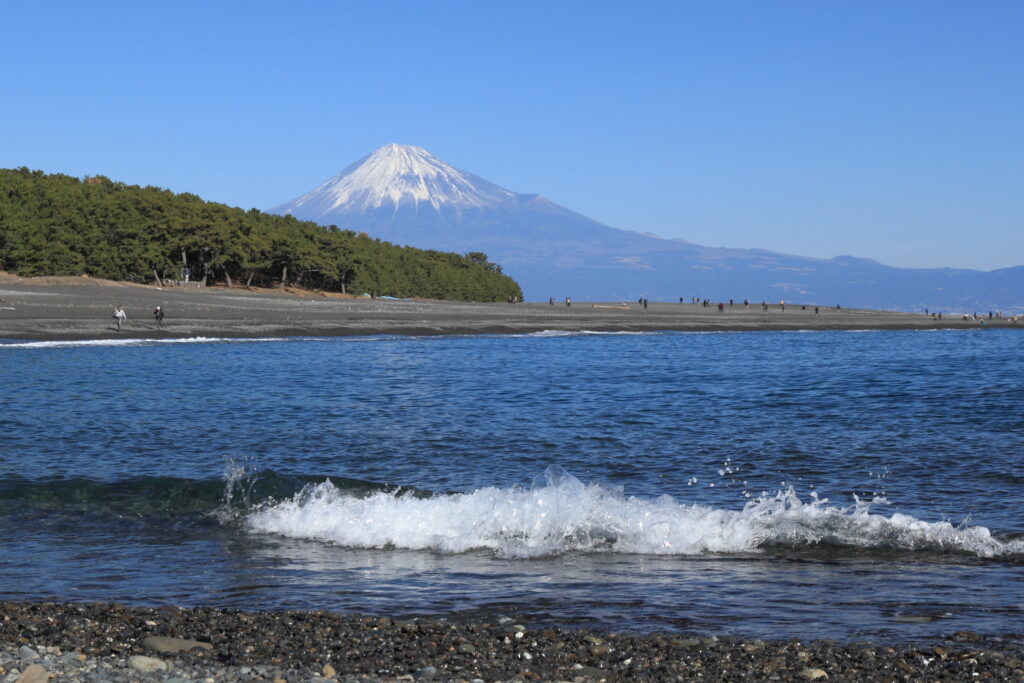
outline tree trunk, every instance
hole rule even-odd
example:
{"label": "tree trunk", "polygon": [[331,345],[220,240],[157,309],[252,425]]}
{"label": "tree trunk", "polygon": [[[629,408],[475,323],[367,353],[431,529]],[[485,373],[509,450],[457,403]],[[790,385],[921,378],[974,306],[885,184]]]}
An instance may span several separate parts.
{"label": "tree trunk", "polygon": [[251,282],[253,278],[256,273],[256,269],[252,269],[249,274],[245,285],[247,289],[251,289]]}
{"label": "tree trunk", "polygon": [[156,270],[157,269],[153,269],[153,273],[156,281],[157,286],[162,288],[163,284],[159,275]]}
{"label": "tree trunk", "polygon": [[345,279],[346,279],[347,271],[344,269],[342,269],[340,275],[341,275],[340,280],[341,294],[347,294]]}
{"label": "tree trunk", "polygon": [[229,289],[231,288],[232,284],[231,278],[227,267],[224,268],[224,273],[226,284]]}
{"label": "tree trunk", "polygon": [[281,284],[280,286],[282,290],[287,286],[287,282],[288,268],[286,264],[283,268],[282,275]]}

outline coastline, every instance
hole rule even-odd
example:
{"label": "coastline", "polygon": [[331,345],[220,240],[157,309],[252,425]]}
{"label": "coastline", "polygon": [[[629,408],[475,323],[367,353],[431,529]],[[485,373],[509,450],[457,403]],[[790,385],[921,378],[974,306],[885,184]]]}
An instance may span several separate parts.
{"label": "coastline", "polygon": [[[821,307],[772,304],[764,311],[759,303],[744,307],[740,302],[719,311],[716,304],[709,305],[652,302],[646,310],[635,302],[575,302],[568,308],[563,302],[514,304],[346,298],[307,292],[210,288],[169,288],[77,278],[19,278],[7,275],[0,277],[0,338],[41,341],[123,339],[168,339],[194,337],[250,338],[307,336],[316,337],[385,334],[390,335],[519,334],[545,331],[646,332],[664,331],[697,332],[817,330],[1024,329],[1024,324],[1002,319],[961,320],[961,316],[944,316],[941,321],[924,314],[829,307]],[[118,331],[111,312],[120,303],[129,315],[126,328]],[[151,312],[160,305],[167,315],[159,329]]]}
{"label": "coastline", "polygon": [[46,681],[51,677],[94,680],[266,680],[270,681],[525,680],[607,681],[644,680],[960,680],[1019,680],[1024,674],[1021,646],[991,641],[971,632],[958,632],[941,644],[894,644],[743,640],[726,637],[700,637],[678,634],[631,635],[533,626],[508,620],[408,619],[298,611],[250,612],[209,608],[141,607],[109,603],[25,603],[0,601],[0,681]]}

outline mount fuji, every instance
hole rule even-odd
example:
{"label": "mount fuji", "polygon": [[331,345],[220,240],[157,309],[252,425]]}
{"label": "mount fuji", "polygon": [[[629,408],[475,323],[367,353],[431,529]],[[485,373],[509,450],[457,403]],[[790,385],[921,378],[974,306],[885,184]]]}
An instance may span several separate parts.
{"label": "mount fuji", "polygon": [[847,255],[825,260],[760,250],[716,248],[609,227],[537,195],[513,192],[444,162],[420,147],[390,144],[357,161],[310,192],[268,211],[366,233],[383,240],[422,248],[461,252],[482,251],[519,282],[528,299],[570,296],[579,300],[674,300],[696,296],[718,300],[731,298],[888,309],[961,311],[1024,310],[1024,265],[990,272],[958,269],[902,269]]}

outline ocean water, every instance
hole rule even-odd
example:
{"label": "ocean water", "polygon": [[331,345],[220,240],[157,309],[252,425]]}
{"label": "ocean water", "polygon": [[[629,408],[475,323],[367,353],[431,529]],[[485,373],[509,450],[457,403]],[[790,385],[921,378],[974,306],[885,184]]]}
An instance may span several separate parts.
{"label": "ocean water", "polygon": [[0,598],[221,606],[246,609],[305,608],[409,617],[496,618],[632,632],[680,632],[765,637],[913,640],[942,638],[962,629],[1019,640],[1024,632],[1024,336],[1015,331],[599,334],[236,340],[196,339],[155,342],[0,343]]}

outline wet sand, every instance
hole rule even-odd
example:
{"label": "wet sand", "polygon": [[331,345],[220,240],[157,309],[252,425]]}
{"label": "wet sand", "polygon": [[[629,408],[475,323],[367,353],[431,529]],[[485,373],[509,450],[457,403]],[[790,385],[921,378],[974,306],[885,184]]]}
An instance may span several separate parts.
{"label": "wet sand", "polygon": [[[19,278],[8,275],[0,277],[0,338],[34,340],[64,340],[133,338],[325,336],[386,334],[409,335],[525,333],[544,331],[709,331],[917,329],[1024,328],[1005,319],[963,321],[959,315],[937,320],[926,314],[821,307],[816,315],[813,306],[771,304],[766,312],[758,302],[745,308],[740,302],[719,311],[716,303],[708,307],[687,303],[650,303],[647,310],[635,302],[575,302],[568,308],[563,302],[507,304],[349,298],[306,292],[209,288],[160,287],[77,278]],[[112,312],[117,304],[124,305],[129,323],[118,332]],[[160,305],[166,313],[162,328],[158,328],[151,312]]]}

